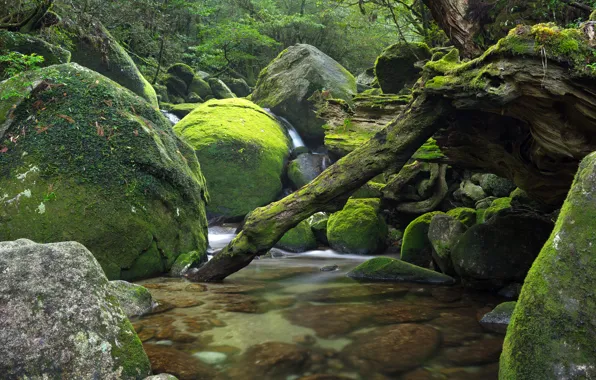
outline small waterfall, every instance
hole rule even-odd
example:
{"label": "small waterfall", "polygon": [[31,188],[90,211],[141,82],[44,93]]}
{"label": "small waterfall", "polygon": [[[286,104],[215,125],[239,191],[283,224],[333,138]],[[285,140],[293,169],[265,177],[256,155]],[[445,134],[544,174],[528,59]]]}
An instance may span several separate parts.
{"label": "small waterfall", "polygon": [[177,116],[167,111],[163,110],[161,110],[161,112],[172,124],[173,125],[177,124],[180,120]]}
{"label": "small waterfall", "polygon": [[268,108],[264,108],[266,112],[275,118],[286,130],[291,139],[292,149],[295,149],[299,147],[304,147],[305,143],[297,131],[294,127],[286,118],[276,115]]}

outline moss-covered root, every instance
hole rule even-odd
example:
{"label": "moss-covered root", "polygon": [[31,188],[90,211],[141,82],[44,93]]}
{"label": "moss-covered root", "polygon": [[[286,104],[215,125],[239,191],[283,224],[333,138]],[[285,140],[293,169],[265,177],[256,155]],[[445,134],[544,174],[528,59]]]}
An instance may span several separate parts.
{"label": "moss-covered root", "polygon": [[402,203],[396,207],[396,211],[406,213],[417,214],[429,212],[435,209],[444,199],[448,192],[448,185],[446,179],[446,174],[448,165],[444,164],[431,164],[431,176],[430,180],[433,185],[433,192],[431,197],[423,201]]}
{"label": "moss-covered root", "polygon": [[199,281],[219,281],[248,265],[255,256],[266,252],[282,237],[285,232],[317,211],[336,211],[342,208],[349,195],[368,181],[381,173],[391,165],[401,168],[418,148],[437,130],[445,123],[450,108],[443,98],[436,97],[428,98],[423,94],[413,102],[402,114],[366,143],[330,167],[310,183],[298,191],[279,201],[258,209],[249,214],[243,229],[233,241],[195,274],[191,279]]}
{"label": "moss-covered root", "polygon": [[529,380],[568,379],[587,379],[596,378],[596,352],[593,347],[596,340],[596,300],[593,293],[596,286],[596,256],[593,251],[596,240],[596,203],[594,197],[596,193],[596,152],[586,157],[581,164],[573,185],[564,204],[554,229],[527,276],[508,330],[500,363],[500,380],[519,379]]}

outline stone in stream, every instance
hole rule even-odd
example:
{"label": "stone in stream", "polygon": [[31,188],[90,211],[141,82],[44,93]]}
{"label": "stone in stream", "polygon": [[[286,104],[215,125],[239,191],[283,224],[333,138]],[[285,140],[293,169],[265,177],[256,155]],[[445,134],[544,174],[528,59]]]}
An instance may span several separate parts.
{"label": "stone in stream", "polygon": [[228,357],[225,353],[217,352],[201,351],[203,352],[197,352],[192,355],[197,358],[203,362],[210,365],[222,364],[226,361]]}
{"label": "stone in stream", "polygon": [[178,378],[172,375],[168,374],[158,374],[160,375],[149,376],[151,377],[147,377],[143,380],[179,380]]}
{"label": "stone in stream", "polygon": [[313,231],[312,231],[308,220],[304,220],[295,227],[286,232],[279,241],[274,245],[278,248],[292,252],[304,252],[317,248],[317,243]]}
{"label": "stone in stream", "polygon": [[204,204],[208,198],[205,181],[193,150],[176,136],[165,117],[144,100],[106,77],[75,63],[51,66],[16,76],[0,83],[0,94],[14,94],[0,100],[0,119],[3,125],[0,135],[0,146],[7,148],[0,156],[0,177],[2,220],[0,240],[27,238],[40,242],[75,240],[86,246],[95,256],[109,279],[135,280],[160,274],[168,270],[180,254],[192,251],[205,252],[207,243],[207,223]]}
{"label": "stone in stream", "polygon": [[249,86],[244,79],[238,78],[225,78],[223,81],[234,94],[239,97],[246,97],[251,94],[251,90]]}
{"label": "stone in stream", "polygon": [[85,247],[75,242],[39,244],[21,238],[21,240],[0,243],[0,331],[0,372],[3,378],[14,378],[57,379],[61,378],[84,379],[141,379],[151,374],[151,367],[140,341],[119,304],[106,277],[97,261]]}
{"label": "stone in stream", "polygon": [[303,368],[307,368],[310,361],[311,353],[309,349],[298,345],[278,342],[266,342],[249,347],[247,351],[239,358],[238,362],[227,371],[227,375],[231,378],[244,379],[259,379],[280,378],[290,373],[299,373],[303,372]]}
{"label": "stone in stream", "polygon": [[156,306],[148,289],[140,285],[118,280],[119,281],[110,281],[111,292],[116,296],[122,309],[128,317],[141,316],[152,311],[154,306]]}
{"label": "stone in stream", "polygon": [[282,178],[285,162],[289,155],[289,140],[275,118],[258,106],[246,99],[211,100],[201,105],[173,127],[174,131],[194,148],[209,186],[210,201],[207,207],[210,214],[232,218],[242,217],[256,208],[272,202],[282,191]]}
{"label": "stone in stream", "polygon": [[409,370],[418,367],[435,354],[440,344],[440,334],[438,330],[430,326],[415,324],[401,324],[379,328],[363,334],[357,334],[353,336],[353,342],[343,349],[340,355],[361,373],[369,373],[380,372],[391,375]]}
{"label": "stone in stream", "polygon": [[350,271],[347,275],[352,278],[360,280],[381,281],[406,282],[412,282],[432,284],[441,284],[450,285],[456,283],[453,278],[444,274],[416,266],[407,262],[386,257],[379,257],[369,260]]}
{"label": "stone in stream", "polygon": [[285,50],[262,71],[252,96],[253,101],[263,107],[271,109],[275,114],[286,118],[293,124],[305,140],[310,141],[322,142],[324,137],[323,120],[317,117],[314,105],[309,99],[317,91],[326,91],[329,97],[341,99],[350,103],[357,92],[356,80],[348,71],[337,62],[313,46],[304,44],[297,44]]}
{"label": "stone in stream", "polygon": [[437,211],[424,214],[413,220],[408,226],[404,232],[401,249],[400,259],[406,262],[425,268],[429,267],[433,257],[432,252],[433,247],[428,237],[429,227],[434,216],[442,214],[444,213]]}
{"label": "stone in stream", "polygon": [[335,271],[339,269],[339,266],[337,265],[328,265],[320,268],[320,271],[325,272],[330,272]]}
{"label": "stone in stream", "polygon": [[380,213],[380,199],[369,198],[367,199],[349,199],[344,208],[340,211],[332,214],[329,218],[327,225],[327,238],[331,247],[341,253],[368,255],[379,253],[383,250],[388,231],[388,227],[383,217]]}
{"label": "stone in stream", "polygon": [[296,189],[299,189],[313,180],[324,170],[324,163],[329,161],[329,159],[326,155],[305,153],[300,155],[288,164],[288,177]]}
{"label": "stone in stream", "polygon": [[439,267],[443,273],[452,276],[456,275],[451,258],[451,251],[468,228],[465,225],[453,217],[446,214],[438,214],[433,217],[428,228],[428,238],[433,248],[432,253],[433,260]]}
{"label": "stone in stream", "polygon": [[512,315],[516,305],[516,301],[511,301],[509,302],[501,303],[491,311],[483,316],[479,322],[481,326],[490,331],[495,332],[502,334],[506,333]]}
{"label": "stone in stream", "polygon": [[596,378],[596,352],[593,347],[596,340],[596,304],[594,297],[596,266],[594,224],[596,213],[596,153],[591,153],[582,161],[552,233],[534,263],[526,278],[509,326],[500,363],[500,379],[585,379]]}
{"label": "stone in stream", "polygon": [[151,362],[151,367],[154,372],[160,372],[172,374],[180,380],[211,380],[215,378],[215,373],[214,369],[198,360],[190,354],[172,347],[152,344],[144,344],[144,348]]}

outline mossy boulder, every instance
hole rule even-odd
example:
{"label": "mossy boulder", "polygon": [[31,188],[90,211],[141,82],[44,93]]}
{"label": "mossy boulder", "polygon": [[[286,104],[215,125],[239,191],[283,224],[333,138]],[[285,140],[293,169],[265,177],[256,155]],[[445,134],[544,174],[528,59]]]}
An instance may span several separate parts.
{"label": "mossy boulder", "polygon": [[318,212],[310,217],[308,220],[311,228],[317,240],[318,241],[323,244],[328,245],[327,232],[327,228],[329,217],[327,213],[322,212]]}
{"label": "mossy boulder", "polygon": [[249,86],[244,79],[238,78],[227,78],[223,81],[228,87],[236,96],[241,97],[245,97],[251,94],[251,90]]}
{"label": "mossy boulder", "polygon": [[367,261],[350,271],[347,275],[352,278],[361,280],[378,281],[405,282],[450,285],[455,283],[454,279],[448,276],[428,269],[422,268],[406,262],[386,257],[377,257]]}
{"label": "mossy boulder", "polygon": [[211,100],[201,105],[174,126],[174,131],[194,148],[198,157],[211,194],[211,200],[208,206],[208,211],[213,214],[232,218],[242,217],[257,207],[268,204],[278,196],[283,188],[281,179],[290,148],[288,139],[275,119],[264,110],[248,100],[239,99]]}
{"label": "mossy boulder", "polygon": [[483,316],[479,322],[483,328],[489,331],[496,332],[504,335],[506,332],[509,324],[517,302],[513,301],[505,302],[500,304],[491,311]]}
{"label": "mossy boulder", "polygon": [[501,198],[494,200],[488,208],[482,213],[480,218],[478,219],[478,223],[484,223],[503,210],[507,210],[511,209],[511,198],[505,197],[506,198]]}
{"label": "mossy boulder", "polygon": [[453,217],[462,223],[467,227],[470,227],[476,224],[477,220],[477,212],[475,209],[463,207],[459,207],[448,211],[446,215]]}
{"label": "mossy boulder", "polygon": [[109,281],[111,293],[118,299],[120,306],[127,317],[141,316],[152,311],[154,303],[151,293],[143,286],[120,280]]}
{"label": "mossy boulder", "polygon": [[472,180],[478,184],[483,189],[486,194],[497,197],[507,197],[516,187],[514,183],[508,179],[500,177],[494,174],[490,173],[486,173],[484,174],[477,174],[472,176]]}
{"label": "mossy boulder", "polygon": [[157,109],[158,105],[156,92],[149,82],[145,79],[127,52],[98,20],[89,20],[84,27],[68,22],[63,25],[67,35],[71,37],[70,49],[72,61],[97,72],[109,78],[143,98]]}
{"label": "mossy boulder", "polygon": [[102,269],[91,252],[79,243],[73,242],[38,244],[26,239],[0,242],[0,267],[2,271],[0,278],[0,309],[2,313],[0,333],[0,370],[3,378],[18,379],[143,379],[151,374],[150,362],[137,335],[122,309]]}
{"label": "mossy boulder", "polygon": [[323,172],[325,160],[330,160],[325,155],[305,153],[300,155],[289,163],[287,171],[288,178],[296,189],[298,189],[304,186],[316,178],[316,177]]}
{"label": "mossy boulder", "polygon": [[423,43],[409,43],[401,42],[390,46],[385,49],[377,59],[375,65],[375,74],[379,84],[384,93],[389,94],[396,94],[401,92],[406,87],[411,87],[419,78],[421,71],[422,65],[417,65],[417,63],[431,58],[431,52],[428,46]]}
{"label": "mossy boulder", "polygon": [[553,228],[553,224],[549,219],[533,213],[514,210],[500,212],[485,223],[476,225],[467,230],[453,249],[451,254],[454,267],[459,276],[470,286],[481,289],[497,290],[513,282],[523,282],[527,273]]}
{"label": "mossy boulder", "polygon": [[205,251],[192,251],[179,255],[175,262],[172,266],[170,270],[170,276],[175,277],[180,277],[187,273],[188,269],[198,268],[208,261],[207,252]]}
{"label": "mossy boulder", "polygon": [[422,267],[428,267],[432,260],[432,245],[428,237],[429,226],[434,216],[439,215],[444,213],[436,211],[424,214],[413,220],[408,226],[404,232],[402,243],[400,259],[404,261]]}
{"label": "mossy boulder", "polygon": [[192,93],[193,92],[200,96],[200,97],[204,99],[209,96],[213,95],[211,88],[207,82],[204,79],[197,75],[198,76],[194,76],[187,90]]}
{"label": "mossy boulder", "polygon": [[172,103],[180,103],[187,95],[188,89],[186,83],[180,78],[173,75],[169,74],[164,78],[164,83],[167,89],[169,98]]}
{"label": "mossy boulder", "polygon": [[147,102],[104,76],[75,64],[63,64],[20,75],[0,84],[0,106],[0,186],[2,190],[0,218],[0,240],[27,238],[40,242],[74,240],[86,245],[93,253],[110,279],[137,279],[159,274],[168,270],[180,254],[194,250],[205,251],[207,244],[207,226],[204,206],[207,196],[205,183],[193,150],[176,136],[167,120]]}
{"label": "mossy boulder", "polygon": [[596,377],[596,353],[593,348],[596,337],[596,305],[594,298],[596,263],[594,248],[596,241],[594,224],[596,212],[594,197],[596,193],[596,153],[591,153],[581,163],[573,184],[564,203],[553,231],[527,276],[509,326],[500,362],[500,379],[588,379]]}
{"label": "mossy boulder", "polygon": [[[71,52],[59,46],[53,45],[43,40],[27,34],[17,33],[4,30],[0,30],[0,52],[8,52],[12,51],[20,53],[24,55],[30,55],[35,54],[44,58],[44,60],[41,66],[46,66],[71,62]],[[2,70],[0,66],[0,79],[2,76]]]}
{"label": "mossy boulder", "polygon": [[168,68],[167,73],[173,76],[178,78],[185,83],[186,87],[188,88],[192,82],[195,76],[194,70],[189,66],[185,64],[181,63],[176,63]]}
{"label": "mossy boulder", "polygon": [[276,247],[285,250],[292,252],[303,252],[317,248],[317,243],[315,237],[308,220],[304,220],[295,227],[286,232],[281,239],[277,242]]}
{"label": "mossy boulder", "polygon": [[326,92],[330,98],[341,99],[351,103],[353,95],[357,93],[355,78],[337,62],[313,46],[304,44],[297,44],[286,49],[261,72],[252,97],[253,101],[263,107],[269,108],[277,115],[285,117],[292,123],[304,139],[321,143],[324,138],[323,120],[317,117],[314,105],[309,99],[315,92],[322,91]]}
{"label": "mossy boulder", "polygon": [[453,217],[446,214],[437,214],[432,219],[428,229],[428,238],[432,246],[432,255],[434,262],[438,265],[442,272],[452,276],[456,274],[452,264],[451,256],[451,252],[461,237],[467,229],[465,225]]}
{"label": "mossy boulder", "polygon": [[236,96],[228,87],[223,81],[217,78],[209,78],[208,83],[211,89],[213,96],[217,99],[224,99],[235,98]]}
{"label": "mossy boulder", "polygon": [[380,253],[385,247],[385,242],[388,231],[387,225],[383,217],[380,213],[380,199],[350,199],[341,211],[332,214],[329,218],[327,226],[327,238],[331,247],[339,252],[346,253],[367,255]]}

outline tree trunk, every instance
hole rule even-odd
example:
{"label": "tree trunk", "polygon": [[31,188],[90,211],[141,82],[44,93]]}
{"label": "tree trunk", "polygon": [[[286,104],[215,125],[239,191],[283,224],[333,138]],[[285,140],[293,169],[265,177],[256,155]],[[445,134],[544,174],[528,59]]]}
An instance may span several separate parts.
{"label": "tree trunk", "polygon": [[188,276],[191,280],[207,282],[220,281],[249,264],[255,256],[266,252],[290,229],[314,213],[321,211],[333,212],[341,209],[352,192],[356,190],[390,166],[401,168],[418,148],[440,128],[446,124],[450,108],[442,97],[428,97],[422,94],[407,109],[369,141],[330,167],[312,182],[296,192],[279,201],[255,210],[249,215],[241,232],[229,245],[216,255],[194,275]]}

